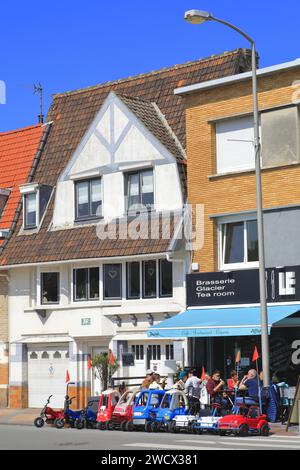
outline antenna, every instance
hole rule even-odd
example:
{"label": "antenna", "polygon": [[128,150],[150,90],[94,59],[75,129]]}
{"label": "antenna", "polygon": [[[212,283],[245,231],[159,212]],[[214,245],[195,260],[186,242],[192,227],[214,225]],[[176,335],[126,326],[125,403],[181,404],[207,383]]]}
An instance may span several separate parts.
{"label": "antenna", "polygon": [[40,113],[38,116],[38,122],[41,124],[43,124],[44,120],[43,107],[43,88],[40,82],[36,84],[34,84],[34,93],[35,95],[38,94],[40,95]]}

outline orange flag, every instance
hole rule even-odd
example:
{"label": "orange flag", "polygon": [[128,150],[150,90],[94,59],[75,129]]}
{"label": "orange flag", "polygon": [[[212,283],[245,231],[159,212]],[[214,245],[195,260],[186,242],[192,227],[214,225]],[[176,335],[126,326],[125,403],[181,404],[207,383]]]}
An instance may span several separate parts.
{"label": "orange flag", "polygon": [[109,356],[109,360],[110,366],[113,366],[115,362],[115,358],[112,351],[110,350]]}
{"label": "orange flag", "polygon": [[90,370],[92,367],[92,363],[90,354],[88,354],[87,363],[88,370]]}
{"label": "orange flag", "polygon": [[256,362],[259,358],[259,356],[260,358],[256,345],[253,353],[252,362]]}
{"label": "orange flag", "polygon": [[203,365],[202,368],[201,381],[204,381],[205,379],[205,369]]}
{"label": "orange flag", "polygon": [[70,377],[68,369],[66,372],[66,383],[70,382]]}
{"label": "orange flag", "polygon": [[241,353],[240,349],[237,353],[235,361],[237,365],[240,361],[241,359]]}

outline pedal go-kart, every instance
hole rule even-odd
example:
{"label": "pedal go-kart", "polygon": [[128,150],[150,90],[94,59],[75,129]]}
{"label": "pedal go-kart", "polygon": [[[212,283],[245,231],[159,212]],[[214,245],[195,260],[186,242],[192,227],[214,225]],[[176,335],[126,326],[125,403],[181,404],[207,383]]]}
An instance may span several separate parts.
{"label": "pedal go-kart", "polygon": [[120,395],[118,391],[113,389],[109,389],[101,393],[99,400],[97,416],[97,423],[96,427],[100,430],[112,430],[113,428],[112,415],[115,408],[120,398]]}
{"label": "pedal go-kart", "polygon": [[57,429],[61,429],[65,427],[66,426],[68,426],[73,428],[75,425],[76,420],[81,417],[82,411],[83,410],[79,410],[73,411],[75,410],[70,409],[70,404],[71,406],[72,402],[76,397],[71,397],[71,398],[67,395],[66,394],[65,399],[64,408],[62,416],[56,419],[55,418],[54,424]]}
{"label": "pedal go-kart", "polygon": [[147,389],[140,391],[137,395],[135,403],[133,410],[133,419],[127,422],[124,426],[124,431],[132,431],[135,429],[142,429],[148,432],[151,432],[151,426],[156,417],[156,414],[160,405],[165,394],[164,390]]}
{"label": "pedal go-kart", "polygon": [[[219,422],[221,418],[220,414],[222,410],[222,406],[216,403],[211,406],[213,406],[212,410],[205,410],[202,414],[202,416],[197,417],[191,424],[191,432],[197,434],[201,434],[205,431],[212,433],[217,433],[218,429]],[[206,413],[207,411],[207,415],[205,415]]]}
{"label": "pedal go-kart", "polygon": [[132,421],[133,417],[133,410],[136,398],[138,392],[129,390],[124,393],[121,397],[114,410],[112,414],[111,422],[108,429],[119,429],[125,432],[125,426],[128,421]]}
{"label": "pedal go-kart", "polygon": [[34,420],[34,424],[37,428],[41,428],[43,427],[45,423],[50,425],[54,425],[55,420],[63,418],[63,410],[54,410],[52,407],[48,406],[50,402],[52,395],[50,395],[47,400],[45,405],[41,411],[39,416]]}
{"label": "pedal go-kart", "polygon": [[82,411],[80,417],[76,419],[75,423],[75,427],[79,430],[86,428],[89,429],[93,429],[96,427],[97,421],[97,416],[99,401],[99,396],[95,396],[97,397],[90,397],[89,396],[87,405]]}
{"label": "pedal go-kart", "polygon": [[220,435],[233,434],[243,437],[245,437],[251,434],[258,434],[262,436],[268,436],[270,429],[267,421],[267,417],[265,414],[261,414],[259,406],[253,405],[248,408],[243,405],[237,406],[234,413],[221,418],[218,424],[218,430]]}
{"label": "pedal go-kart", "polygon": [[182,391],[176,389],[172,389],[166,392],[158,409],[156,413],[155,420],[151,422],[151,426],[148,426],[148,431],[154,432],[158,432],[162,430],[171,431],[174,424],[172,420],[177,416],[181,416],[188,415],[189,411],[189,405],[188,400],[186,394]]}

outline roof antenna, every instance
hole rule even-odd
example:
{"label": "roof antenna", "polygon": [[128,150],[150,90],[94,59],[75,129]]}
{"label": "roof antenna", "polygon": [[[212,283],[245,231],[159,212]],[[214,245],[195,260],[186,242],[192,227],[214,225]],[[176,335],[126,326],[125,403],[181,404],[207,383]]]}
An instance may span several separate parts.
{"label": "roof antenna", "polygon": [[43,107],[43,88],[40,82],[36,84],[34,84],[34,94],[39,94],[40,96],[40,113],[38,116],[38,122],[41,124],[43,124],[44,120]]}

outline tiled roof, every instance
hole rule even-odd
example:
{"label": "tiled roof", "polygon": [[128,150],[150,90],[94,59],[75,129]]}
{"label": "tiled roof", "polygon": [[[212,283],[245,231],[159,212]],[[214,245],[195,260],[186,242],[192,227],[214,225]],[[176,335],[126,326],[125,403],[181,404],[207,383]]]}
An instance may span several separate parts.
{"label": "tiled roof", "polygon": [[0,189],[10,189],[10,194],[0,219],[0,230],[10,229],[20,198],[19,186],[27,182],[39,145],[43,131],[42,125],[36,125],[23,128],[8,132],[0,133]]}
{"label": "tiled roof", "polygon": [[[250,70],[251,54],[248,50],[238,49],[231,52],[149,73],[107,83],[80,90],[55,95],[46,121],[53,122],[34,179],[37,183],[55,186],[59,176],[65,168],[107,96],[112,91],[132,99],[130,102],[136,113],[140,114],[142,105],[137,105],[137,99],[149,103],[155,103],[166,119],[169,127],[175,134],[181,144],[185,149],[185,112],[182,98],[173,94],[175,88],[235,74]],[[18,235],[22,222],[20,215],[17,229],[0,258],[0,264],[5,265],[67,259],[94,258],[104,256],[114,256],[131,253],[160,253],[163,247],[156,241],[147,240],[118,242],[108,246],[96,239],[94,227],[75,228],[71,230],[49,231],[52,219],[53,201],[49,207],[39,233],[30,235]],[[162,133],[161,140],[166,138],[165,129],[157,128],[158,122],[147,104],[147,113],[152,116],[147,122],[154,132]]]}

